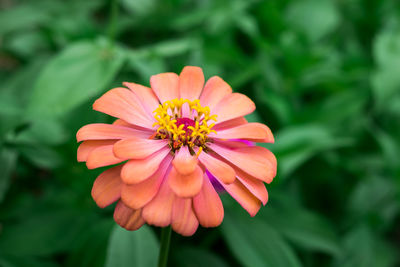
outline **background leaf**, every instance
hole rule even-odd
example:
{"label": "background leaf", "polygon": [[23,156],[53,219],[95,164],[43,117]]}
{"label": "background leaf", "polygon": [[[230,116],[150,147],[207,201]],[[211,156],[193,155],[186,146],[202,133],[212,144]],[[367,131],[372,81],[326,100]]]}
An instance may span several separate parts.
{"label": "background leaf", "polygon": [[112,266],[119,267],[132,266],[132,265],[140,267],[151,266],[156,266],[158,258],[158,242],[149,227],[145,226],[136,231],[132,232],[126,230],[118,226],[115,226],[111,234],[107,253],[107,257],[105,266],[111,267]]}

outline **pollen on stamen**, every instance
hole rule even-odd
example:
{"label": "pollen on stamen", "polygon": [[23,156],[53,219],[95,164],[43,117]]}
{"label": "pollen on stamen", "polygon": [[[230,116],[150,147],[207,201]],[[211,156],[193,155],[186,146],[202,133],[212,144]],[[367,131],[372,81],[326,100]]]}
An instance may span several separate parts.
{"label": "pollen on stamen", "polygon": [[156,133],[153,137],[157,139],[169,139],[171,148],[176,150],[185,145],[189,146],[190,148],[199,147],[201,152],[205,147],[206,143],[209,141],[207,135],[212,132],[216,133],[216,131],[212,129],[216,121],[216,115],[211,115],[209,107],[202,107],[199,100],[191,101],[187,99],[175,99],[162,103],[154,112],[156,121],[153,126],[158,126]]}

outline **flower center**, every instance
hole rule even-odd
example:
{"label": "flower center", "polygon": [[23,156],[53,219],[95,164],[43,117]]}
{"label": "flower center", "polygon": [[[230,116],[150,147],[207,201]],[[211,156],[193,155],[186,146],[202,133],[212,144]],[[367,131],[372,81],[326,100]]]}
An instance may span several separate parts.
{"label": "flower center", "polygon": [[167,101],[160,105],[154,112],[156,121],[153,126],[158,126],[157,133],[153,136],[158,139],[169,139],[171,147],[174,151],[187,144],[190,148],[197,147],[205,148],[205,144],[209,141],[207,135],[212,132],[216,133],[216,131],[211,129],[215,124],[209,122],[212,121],[216,122],[216,115],[210,115],[210,111],[209,107],[202,107],[199,100],[177,99]]}

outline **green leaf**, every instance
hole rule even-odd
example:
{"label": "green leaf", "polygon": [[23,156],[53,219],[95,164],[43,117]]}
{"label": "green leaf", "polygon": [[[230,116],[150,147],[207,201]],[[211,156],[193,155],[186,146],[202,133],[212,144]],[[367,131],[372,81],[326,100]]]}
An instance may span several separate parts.
{"label": "green leaf", "polygon": [[17,159],[17,154],[15,151],[5,148],[0,148],[0,168],[1,172],[0,177],[0,203],[2,202],[7,191],[10,183],[11,175],[15,168]]}
{"label": "green leaf", "polygon": [[224,260],[215,254],[209,251],[203,249],[192,247],[184,247],[180,248],[176,248],[172,250],[174,262],[174,266],[187,267],[228,267],[228,264],[224,262]]}
{"label": "green leaf", "polygon": [[110,216],[109,218],[100,220],[96,220],[95,224],[85,231],[79,239],[77,245],[74,249],[69,256],[66,266],[95,267],[93,266],[103,267],[105,263],[106,253],[108,242],[110,235],[112,229],[115,223]]}
{"label": "green leaf", "polygon": [[57,117],[61,116],[92,97],[102,92],[113,79],[121,67],[124,60],[123,54],[116,47],[112,48],[109,44],[102,42],[82,42],[73,44],[65,49],[50,61],[40,74],[35,84],[31,101],[28,110],[28,114],[32,113],[36,116]]}
{"label": "green leaf", "polygon": [[268,206],[260,211],[260,215],[266,223],[267,222],[285,237],[294,243],[304,248],[315,251],[325,252],[334,255],[339,255],[341,251],[338,238],[331,224],[321,216],[305,209],[292,201],[288,202],[289,198],[283,194],[279,199],[279,195],[274,195],[274,201],[268,204]]}
{"label": "green leaf", "polygon": [[361,225],[354,227],[345,237],[343,247],[345,252],[341,257],[337,258],[335,266],[342,267],[351,267],[355,266],[372,267],[389,267],[394,265],[397,260],[397,250],[391,247],[388,243],[384,241],[375,234],[365,225]]}
{"label": "green leaf", "polygon": [[40,260],[32,257],[8,255],[0,255],[0,266],[5,267],[55,267],[59,266],[58,264],[45,260]]}
{"label": "green leaf", "polygon": [[275,134],[275,144],[268,144],[268,147],[275,153],[279,163],[278,166],[279,170],[278,172],[282,177],[286,177],[307,160],[319,152],[326,150],[351,144],[351,140],[335,137],[331,130],[321,125],[314,124],[316,125],[303,125],[288,127]]}
{"label": "green leaf", "polygon": [[107,254],[106,265],[108,267],[131,267],[129,266],[141,267],[156,266],[157,262],[159,249],[157,239],[149,227],[143,225],[138,231],[128,231],[117,225],[115,225],[110,238]]}
{"label": "green leaf", "polygon": [[62,210],[62,211],[40,214],[36,214],[27,217],[17,223],[7,224],[4,222],[0,240],[0,251],[8,254],[21,256],[25,255],[30,256],[39,256],[68,251],[71,249],[72,245],[81,235],[84,230],[88,227],[87,222],[87,218],[84,213],[70,210]]}
{"label": "green leaf", "polygon": [[59,154],[52,148],[41,145],[28,145],[24,146],[18,146],[17,148],[21,155],[26,158],[37,167],[47,169],[52,169],[58,167],[62,164],[62,160]]}
{"label": "green leaf", "polygon": [[333,1],[327,0],[302,0],[298,1],[292,1],[288,9],[286,14],[287,20],[291,27],[298,30],[302,32],[312,41],[316,41],[323,37],[334,30],[338,26],[339,22],[339,15],[336,7]]}
{"label": "green leaf", "polygon": [[374,58],[377,64],[377,69],[371,77],[371,82],[373,89],[376,104],[379,109],[385,108],[388,102],[396,95],[398,96],[400,85],[400,78],[397,71],[400,67],[400,40],[399,35],[400,31],[397,29],[386,29],[377,35],[373,45]]}
{"label": "green leaf", "polygon": [[243,266],[254,267],[262,266],[283,267],[301,266],[301,264],[294,252],[289,245],[273,227],[257,218],[250,218],[241,211],[241,214],[234,214],[232,209],[225,213],[225,217],[222,226],[222,230],[223,236],[234,255]]}
{"label": "green leaf", "polygon": [[31,27],[49,20],[50,18],[45,11],[35,7],[34,5],[21,5],[14,8],[6,9],[0,11],[0,24],[1,26],[0,31],[0,35],[4,35],[4,34],[26,28]]}

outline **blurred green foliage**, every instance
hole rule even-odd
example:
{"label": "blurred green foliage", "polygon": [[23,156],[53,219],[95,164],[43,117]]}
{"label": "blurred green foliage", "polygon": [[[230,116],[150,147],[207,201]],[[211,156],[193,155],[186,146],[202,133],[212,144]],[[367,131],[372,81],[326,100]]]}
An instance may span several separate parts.
{"label": "blurred green foliage", "polygon": [[110,23],[112,0],[80,0],[0,0],[0,266],[153,266],[157,259],[159,229],[146,227],[137,232],[128,232],[116,226],[112,219],[112,207],[102,210],[96,207],[90,196],[91,185],[101,170],[88,171],[84,164],[77,164],[75,133],[84,124],[95,122],[111,122],[111,118],[91,110],[91,105],[96,98],[110,88],[120,86],[123,81],[132,81],[148,85],[150,75],[166,71],[180,72],[184,65],[198,65],[204,69],[206,78],[216,74],[222,77],[237,91],[247,94],[256,101],[257,113],[249,116],[249,120],[265,122],[275,132],[276,144],[267,146],[277,155],[279,168],[277,178],[268,187],[269,203],[252,219],[227,195],[222,196],[226,208],[224,224],[217,229],[200,229],[191,239],[173,235],[170,266],[273,266],[350,266],[376,267],[399,266],[400,244],[400,2],[393,0],[264,0],[197,1],[181,0],[120,0],[115,2],[118,13],[114,23]]}

